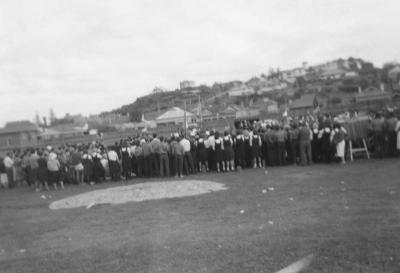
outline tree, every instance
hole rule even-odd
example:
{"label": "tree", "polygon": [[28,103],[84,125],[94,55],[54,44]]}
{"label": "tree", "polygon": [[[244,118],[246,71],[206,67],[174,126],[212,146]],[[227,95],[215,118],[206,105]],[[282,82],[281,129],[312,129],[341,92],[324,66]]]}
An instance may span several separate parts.
{"label": "tree", "polygon": [[56,119],[56,116],[52,107],[51,109],[50,107],[49,112],[49,118],[50,124],[53,124]]}

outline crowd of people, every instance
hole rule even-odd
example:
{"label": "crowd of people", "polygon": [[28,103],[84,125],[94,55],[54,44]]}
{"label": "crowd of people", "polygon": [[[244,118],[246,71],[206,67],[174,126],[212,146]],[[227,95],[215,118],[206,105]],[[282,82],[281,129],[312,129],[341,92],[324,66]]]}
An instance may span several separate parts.
{"label": "crowd of people", "polygon": [[[265,120],[261,121],[243,121],[236,123],[235,128],[227,128],[222,132],[212,129],[192,129],[185,133],[173,133],[167,137],[147,133],[123,139],[111,146],[104,146],[99,140],[87,144],[65,145],[55,148],[50,146],[10,152],[0,160],[0,179],[2,188],[11,188],[25,184],[37,190],[63,189],[65,184],[94,184],[109,180],[128,180],[134,177],[181,177],[201,172],[226,172],[239,171],[245,168],[260,168],[290,165],[308,165],[315,163],[345,162],[346,154],[347,133],[345,127],[336,119],[326,114],[318,117],[310,116],[295,118],[285,118],[280,121]],[[377,157],[395,156],[400,148],[400,122],[394,114],[389,112],[385,117],[377,113],[370,121],[370,134]]]}

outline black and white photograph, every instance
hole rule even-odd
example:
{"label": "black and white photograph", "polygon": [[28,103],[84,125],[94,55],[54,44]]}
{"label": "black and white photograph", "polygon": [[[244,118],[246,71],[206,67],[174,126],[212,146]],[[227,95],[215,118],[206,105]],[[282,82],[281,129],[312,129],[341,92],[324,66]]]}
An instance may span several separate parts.
{"label": "black and white photograph", "polygon": [[0,273],[351,273],[400,273],[400,2],[392,0],[5,0],[0,0]]}

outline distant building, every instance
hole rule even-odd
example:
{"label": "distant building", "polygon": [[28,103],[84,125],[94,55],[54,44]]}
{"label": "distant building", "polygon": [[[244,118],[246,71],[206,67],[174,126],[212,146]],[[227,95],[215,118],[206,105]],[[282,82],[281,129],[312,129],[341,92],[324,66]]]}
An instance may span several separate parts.
{"label": "distant building", "polygon": [[380,90],[378,88],[374,87],[369,87],[362,92],[355,95],[355,100],[356,104],[369,104],[373,105],[380,104],[390,101],[392,97],[391,93]]}
{"label": "distant building", "polygon": [[277,113],[279,112],[278,103],[276,101],[272,100],[264,100],[264,101],[266,104],[267,109],[267,113]]}
{"label": "distant building", "polygon": [[235,86],[228,91],[228,95],[231,97],[245,96],[255,94],[255,93],[254,89],[243,84],[244,85],[241,85]]}
{"label": "distant building", "polygon": [[[172,107],[172,108],[168,110],[164,113],[157,117],[155,121],[156,121],[157,125],[160,125],[165,124],[163,125],[172,124],[183,124],[184,122],[185,111],[182,109],[178,107]],[[186,120],[188,124],[193,123],[196,121],[196,115],[190,112],[186,112]]]}
{"label": "distant building", "polygon": [[38,127],[30,121],[18,121],[16,122],[10,122],[6,123],[5,127],[0,129],[0,149],[4,150],[9,149],[18,149],[33,146],[37,144],[37,138],[39,131]]}
{"label": "distant building", "polygon": [[195,81],[184,80],[186,81],[181,81],[180,83],[180,87],[181,91],[183,89],[194,87],[195,87],[196,84]]}
{"label": "distant building", "polygon": [[259,88],[260,89],[256,92],[259,94],[269,93],[269,92],[282,90],[288,87],[288,84],[285,82],[277,80],[268,80],[265,85]]}
{"label": "distant building", "polygon": [[299,67],[293,69],[281,71],[280,74],[282,79],[290,82],[294,82],[294,80],[298,77],[306,76],[307,72],[305,67]]}
{"label": "distant building", "polygon": [[296,100],[293,101],[289,107],[290,111],[292,111],[299,114],[304,113],[306,113],[308,111],[312,111],[318,106],[318,102],[315,94],[308,94],[304,95],[300,98]]}

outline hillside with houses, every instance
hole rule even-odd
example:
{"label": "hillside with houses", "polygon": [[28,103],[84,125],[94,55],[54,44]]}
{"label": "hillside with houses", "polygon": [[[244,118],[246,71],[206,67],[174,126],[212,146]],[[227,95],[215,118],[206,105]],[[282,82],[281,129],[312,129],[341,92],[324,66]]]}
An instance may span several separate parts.
{"label": "hillside with houses", "polygon": [[264,116],[273,115],[287,110],[297,113],[304,113],[318,107],[322,111],[340,111],[344,109],[359,109],[379,107],[387,103],[393,103],[400,91],[399,85],[400,65],[396,63],[385,64],[383,68],[376,68],[373,63],[351,57],[347,59],[339,59],[320,64],[310,65],[304,62],[298,67],[289,70],[271,69],[267,72],[246,81],[234,81],[223,83],[215,83],[211,86],[203,85],[198,85],[193,81],[184,81],[180,83],[180,88],[172,91],[156,87],[149,95],[138,98],[135,102],[101,115],[107,116],[112,113],[124,116],[128,116],[130,121],[152,120],[173,107],[178,107],[203,118],[218,118],[226,116],[232,116],[240,118],[250,115],[259,115]]}
{"label": "hillside with houses", "polygon": [[378,110],[385,106],[400,106],[400,64],[395,62],[385,64],[382,68],[375,67],[373,63],[351,57],[347,59],[337,59],[322,64],[310,65],[304,62],[298,67],[286,70],[273,69],[244,81],[235,80],[222,83],[215,83],[210,86],[198,84],[192,80],[181,81],[178,89],[172,91],[156,86],[148,95],[138,98],[132,103],[110,111],[86,117],[81,115],[68,115],[57,119],[53,112],[49,121],[37,118],[34,123],[27,121],[6,124],[5,128],[0,128],[0,148],[19,147],[47,143],[88,141],[86,139],[95,139],[99,136],[107,138],[111,141],[133,131],[153,130],[165,133],[182,128],[185,119],[188,126],[217,127],[231,126],[234,120],[268,118],[280,118],[284,112],[293,115],[319,112],[324,113],[336,113],[350,110],[365,111]]}

